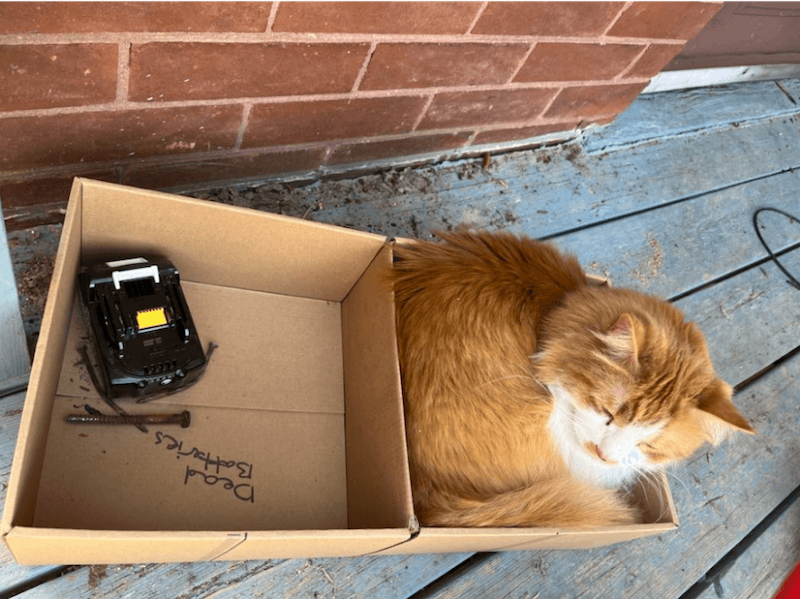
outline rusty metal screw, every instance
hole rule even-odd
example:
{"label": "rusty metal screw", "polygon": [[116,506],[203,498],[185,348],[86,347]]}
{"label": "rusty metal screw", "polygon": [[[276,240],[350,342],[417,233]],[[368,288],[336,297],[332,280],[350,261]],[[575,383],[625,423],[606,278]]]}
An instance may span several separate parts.
{"label": "rusty metal screw", "polygon": [[183,428],[189,427],[191,418],[189,410],[184,410],[183,412],[174,414],[136,415],[119,416],[98,414],[80,414],[68,415],[64,420],[69,423],[104,424],[111,425],[139,425],[154,424],[159,425],[178,424]]}

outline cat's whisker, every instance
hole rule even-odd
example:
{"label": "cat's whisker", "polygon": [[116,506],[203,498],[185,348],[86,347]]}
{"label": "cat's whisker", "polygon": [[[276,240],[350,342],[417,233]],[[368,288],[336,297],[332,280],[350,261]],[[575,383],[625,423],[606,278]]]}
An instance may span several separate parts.
{"label": "cat's whisker", "polygon": [[[663,501],[662,504],[662,508],[660,516],[660,520],[666,518],[669,514],[669,510],[668,503],[667,501]],[[654,485],[658,485],[655,478],[656,472],[653,472],[654,481]],[[663,471],[666,472],[666,470]]]}
{"label": "cat's whisker", "polygon": [[[641,487],[644,494],[648,495],[647,488],[648,484],[652,490],[657,492],[660,486],[658,478],[659,470],[652,470],[645,467],[635,466],[637,485]],[[658,520],[664,520],[669,514],[669,509],[667,503],[663,501],[660,493],[658,493],[660,510]]]}
{"label": "cat's whisker", "polygon": [[664,470],[665,474],[666,472],[667,477],[671,477],[675,480],[679,482],[685,491],[690,495],[691,491],[689,487],[682,478],[681,478],[675,473],[666,468]]}
{"label": "cat's whisker", "polygon": [[[663,498],[660,493],[658,494],[659,500],[659,504],[661,509],[659,515],[659,520],[664,520],[669,515],[669,511],[668,502],[663,500]],[[659,486],[657,480],[652,480],[651,483],[653,486],[654,490],[657,490]]]}
{"label": "cat's whisker", "polygon": [[[493,384],[507,380],[514,379],[521,379],[537,384],[544,392],[547,399],[551,397],[550,389],[544,384],[536,378],[528,374],[522,374],[518,375],[509,375],[493,379],[480,384],[473,389],[476,391]],[[527,394],[523,397],[515,396],[511,397],[521,401],[527,405],[533,403],[541,398],[531,394]]]}
{"label": "cat's whisker", "polygon": [[[674,473],[665,468],[660,470],[654,470],[642,472],[643,476],[640,481],[644,478],[651,484],[654,490],[658,489],[659,483],[657,476],[659,472],[664,472],[668,478],[671,477],[678,481],[682,485],[684,489],[688,491],[688,488],[684,481]],[[669,510],[666,502],[662,502],[661,507],[661,511],[659,517],[660,521],[664,519],[668,516]]]}
{"label": "cat's whisker", "polygon": [[502,377],[496,378],[485,382],[479,385],[475,389],[477,390],[489,385],[495,384],[495,383],[510,379],[514,379],[519,378],[529,380],[537,383],[541,385],[536,379],[529,375],[508,375]]}

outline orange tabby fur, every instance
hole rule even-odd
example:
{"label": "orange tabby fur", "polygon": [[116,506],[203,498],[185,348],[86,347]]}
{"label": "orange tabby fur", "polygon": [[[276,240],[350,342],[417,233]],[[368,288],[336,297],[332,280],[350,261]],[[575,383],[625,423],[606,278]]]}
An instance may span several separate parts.
{"label": "orange tabby fur", "polygon": [[[716,377],[701,333],[672,304],[634,291],[588,286],[577,260],[559,253],[552,245],[506,234],[462,232],[442,235],[445,244],[416,243],[397,247],[393,277],[397,310],[399,350],[404,390],[415,509],[423,524],[445,526],[557,526],[583,528],[637,521],[637,512],[618,497],[618,491],[579,476],[556,441],[553,389],[566,389],[582,414],[612,417],[605,425],[623,434],[627,425],[658,427],[659,432],[636,447],[650,469],[687,457],[707,440],[716,442],[730,429],[752,430],[730,401],[731,388]],[[613,462],[596,443],[587,442],[576,459],[594,461],[600,473]]]}

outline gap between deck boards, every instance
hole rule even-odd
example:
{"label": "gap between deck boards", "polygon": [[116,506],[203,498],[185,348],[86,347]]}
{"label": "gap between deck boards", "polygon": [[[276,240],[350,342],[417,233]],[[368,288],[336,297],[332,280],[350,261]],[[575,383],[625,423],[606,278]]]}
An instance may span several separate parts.
{"label": "gap between deck boards", "polygon": [[[708,281],[702,284],[669,297],[668,301],[674,302],[684,298],[697,292],[720,283],[745,272],[751,269],[773,261],[772,257],[767,256],[758,259]],[[773,255],[779,258],[800,248],[800,241],[786,247],[780,250],[773,250]]]}
{"label": "gap between deck boards", "polygon": [[656,205],[649,206],[641,209],[618,214],[611,217],[538,237],[539,241],[556,240],[560,237],[587,230],[635,216],[669,207],[700,198],[707,195],[743,186],[751,183],[787,173],[791,173],[800,168],[800,164],[741,180],[705,190]]}
{"label": "gap between deck boards", "polygon": [[16,584],[0,592],[0,599],[10,599],[43,584],[59,578],[74,571],[79,570],[85,566],[57,566],[50,570]]}
{"label": "gap between deck boards", "polygon": [[707,573],[678,599],[698,599],[708,587],[714,586],[718,597],[724,596],[720,583],[720,579],[764,532],[784,513],[800,499],[800,485],[788,496],[756,526],[735,546],[712,567]]}
{"label": "gap between deck boards", "polygon": [[408,599],[423,599],[429,596],[437,590],[445,588],[453,580],[458,578],[483,564],[494,553],[482,552],[472,555],[443,575],[437,579],[432,581],[427,585],[409,597]]}

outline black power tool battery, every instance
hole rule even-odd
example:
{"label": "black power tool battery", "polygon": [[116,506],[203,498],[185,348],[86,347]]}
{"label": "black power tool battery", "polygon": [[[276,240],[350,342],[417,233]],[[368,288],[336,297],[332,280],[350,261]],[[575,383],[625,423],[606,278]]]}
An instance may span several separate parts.
{"label": "black power tool battery", "polygon": [[195,383],[205,371],[206,359],[185,298],[181,288],[178,270],[168,261],[153,262],[143,257],[94,264],[83,268],[79,277],[81,299],[99,376],[93,377],[102,388],[97,390],[107,399],[131,397],[143,402],[165,393],[171,393]]}

